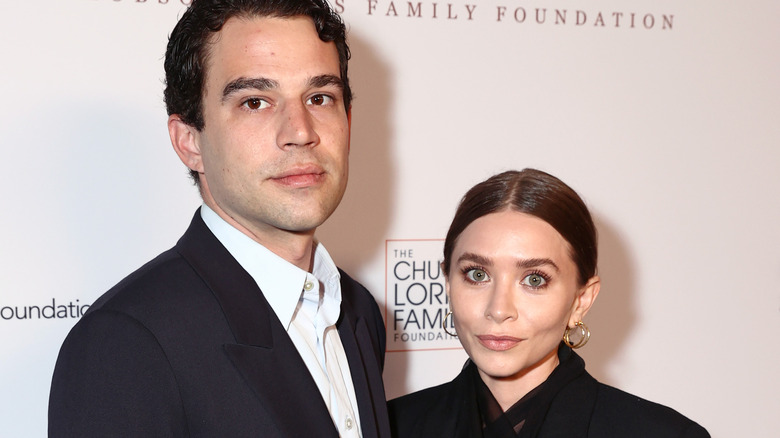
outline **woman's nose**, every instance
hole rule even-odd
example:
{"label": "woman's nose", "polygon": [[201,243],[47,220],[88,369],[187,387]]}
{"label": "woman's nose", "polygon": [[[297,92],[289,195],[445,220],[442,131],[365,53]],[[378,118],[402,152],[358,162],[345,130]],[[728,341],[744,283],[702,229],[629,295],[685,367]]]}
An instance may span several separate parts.
{"label": "woman's nose", "polygon": [[517,310],[515,298],[516,292],[514,284],[503,282],[496,282],[496,285],[493,289],[485,313],[486,318],[491,319],[499,323],[508,320],[513,320],[517,318]]}

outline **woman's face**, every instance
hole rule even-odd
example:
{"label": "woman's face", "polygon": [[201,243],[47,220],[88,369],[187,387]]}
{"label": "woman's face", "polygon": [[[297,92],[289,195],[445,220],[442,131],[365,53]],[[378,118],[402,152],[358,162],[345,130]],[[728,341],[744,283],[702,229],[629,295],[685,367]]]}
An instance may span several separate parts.
{"label": "woman's face", "polygon": [[537,217],[513,211],[503,211],[484,216],[471,223],[458,238],[451,255],[451,265],[446,284],[450,297],[455,327],[460,341],[470,357],[476,364],[485,383],[490,387],[492,381],[524,379],[532,388],[545,380],[558,363],[557,348],[566,327],[581,321],[598,292],[598,278],[594,277],[584,287],[577,283],[577,269],[571,257],[569,243],[550,225]]}

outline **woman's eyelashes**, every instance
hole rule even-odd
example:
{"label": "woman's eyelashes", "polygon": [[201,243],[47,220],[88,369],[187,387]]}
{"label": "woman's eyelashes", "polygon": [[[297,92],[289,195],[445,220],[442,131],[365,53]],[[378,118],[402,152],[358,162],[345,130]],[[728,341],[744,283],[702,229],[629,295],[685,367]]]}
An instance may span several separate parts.
{"label": "woman's eyelashes", "polygon": [[523,285],[533,289],[541,289],[545,288],[548,284],[550,280],[549,276],[545,273],[541,271],[535,271],[525,276],[521,281]]}
{"label": "woman's eyelashes", "polygon": [[468,282],[476,284],[485,282],[489,281],[490,277],[485,269],[481,267],[477,266],[466,266],[461,269],[464,279]]}
{"label": "woman's eyelashes", "polygon": [[[472,284],[480,284],[485,283],[491,280],[491,276],[486,269],[480,266],[473,266],[469,265],[461,268],[462,275],[465,281]],[[549,275],[542,271],[534,271],[524,276],[520,281],[520,284],[534,290],[538,290],[547,287],[551,279]]]}

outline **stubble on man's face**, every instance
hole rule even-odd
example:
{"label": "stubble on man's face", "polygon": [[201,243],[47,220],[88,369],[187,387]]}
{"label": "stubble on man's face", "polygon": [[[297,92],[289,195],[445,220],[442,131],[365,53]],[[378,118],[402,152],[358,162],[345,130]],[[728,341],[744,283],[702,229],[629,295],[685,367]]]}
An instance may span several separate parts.
{"label": "stubble on man's face", "polygon": [[211,46],[203,101],[205,126],[197,135],[203,162],[202,186],[205,202],[222,217],[260,240],[281,233],[310,234],[331,215],[343,196],[348,178],[349,122],[343,99],[338,56],[335,44],[321,41],[310,19],[305,16],[288,19],[274,18],[230,19],[223,27]]}

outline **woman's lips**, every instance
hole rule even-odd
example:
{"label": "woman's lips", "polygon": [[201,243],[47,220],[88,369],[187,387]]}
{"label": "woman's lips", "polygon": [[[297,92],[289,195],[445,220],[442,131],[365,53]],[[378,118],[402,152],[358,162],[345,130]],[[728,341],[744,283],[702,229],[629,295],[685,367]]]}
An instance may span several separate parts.
{"label": "woman's lips", "polygon": [[511,349],[522,341],[522,339],[510,336],[492,335],[478,335],[477,337],[482,345],[487,348],[494,351],[503,351]]}

